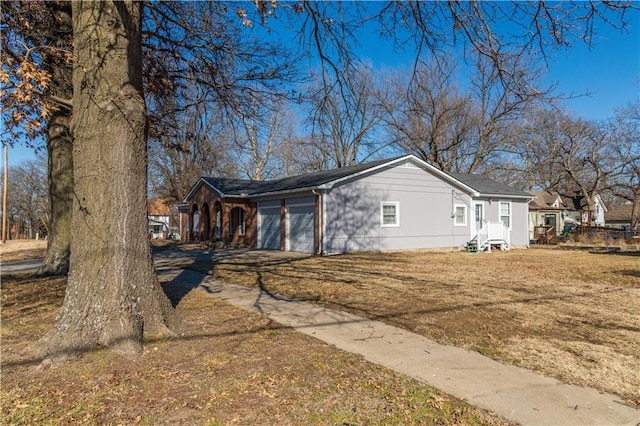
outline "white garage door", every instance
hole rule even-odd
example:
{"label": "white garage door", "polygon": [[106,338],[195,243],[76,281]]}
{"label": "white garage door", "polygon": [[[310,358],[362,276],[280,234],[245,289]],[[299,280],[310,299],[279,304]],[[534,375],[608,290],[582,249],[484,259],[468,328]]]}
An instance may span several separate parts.
{"label": "white garage door", "polygon": [[289,246],[289,250],[299,252],[314,253],[314,233],[315,205],[302,205],[300,206],[288,206],[288,224]]}
{"label": "white garage door", "polygon": [[266,207],[262,208],[259,208],[259,238],[258,247],[264,249],[269,249],[280,250],[281,246],[280,231],[280,207]]}

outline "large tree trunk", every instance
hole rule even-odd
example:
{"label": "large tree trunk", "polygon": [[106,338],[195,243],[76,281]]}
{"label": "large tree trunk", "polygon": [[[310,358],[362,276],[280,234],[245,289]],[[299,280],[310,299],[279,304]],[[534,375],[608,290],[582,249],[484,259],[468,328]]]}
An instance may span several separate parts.
{"label": "large tree trunk", "polygon": [[[47,250],[44,261],[37,273],[46,275],[64,275],[68,274],[71,238],[71,222],[73,202],[73,171],[71,121],[72,110],[68,107],[50,103],[49,107],[54,111],[47,124],[48,184],[50,214],[48,228]],[[48,44],[57,49],[45,50],[45,66],[50,73],[51,79],[47,95],[57,98],[67,100],[72,98],[73,94],[72,78],[73,68],[64,54],[65,49],[71,49],[72,32],[71,21],[72,10],[70,2],[48,2],[44,4],[56,18],[56,27],[51,32],[51,38]]]}
{"label": "large tree trunk", "polygon": [[69,267],[71,236],[71,224],[73,201],[73,144],[70,128],[71,117],[70,113],[58,112],[49,120],[47,136],[48,166],[48,186],[50,213],[46,255],[43,264],[37,273],[47,275],[63,275],[67,274]]}
{"label": "large tree trunk", "polygon": [[640,231],[640,191],[636,191],[635,196],[633,200],[630,225],[631,229],[635,231]]}
{"label": "large tree trunk", "polygon": [[147,232],[146,201],[146,113],[142,90],[141,22],[142,2],[79,1],[73,3],[73,20],[76,63],[73,79],[74,197],[70,267],[67,289],[63,306],[53,329],[43,338],[44,355],[54,359],[102,346],[126,355],[140,354],[142,347],[143,331],[166,332],[175,324],[175,312],[159,284],[154,272]]}

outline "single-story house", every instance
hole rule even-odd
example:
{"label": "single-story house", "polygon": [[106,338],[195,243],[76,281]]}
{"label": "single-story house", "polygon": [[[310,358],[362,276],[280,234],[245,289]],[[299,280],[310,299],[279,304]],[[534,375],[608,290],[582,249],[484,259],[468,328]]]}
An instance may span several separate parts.
{"label": "single-story house", "polygon": [[147,204],[148,222],[148,232],[151,239],[163,239],[168,238],[169,233],[170,211],[169,205],[162,199],[159,198],[149,199]]}
{"label": "single-story house", "polygon": [[528,202],[533,198],[530,194],[479,175],[446,173],[412,155],[269,181],[254,181],[222,178],[202,177],[197,181],[179,207],[181,215],[181,235],[183,241],[209,241],[224,244],[239,244],[249,247],[321,254],[367,251],[474,246],[481,250],[495,246],[503,248],[528,246]]}

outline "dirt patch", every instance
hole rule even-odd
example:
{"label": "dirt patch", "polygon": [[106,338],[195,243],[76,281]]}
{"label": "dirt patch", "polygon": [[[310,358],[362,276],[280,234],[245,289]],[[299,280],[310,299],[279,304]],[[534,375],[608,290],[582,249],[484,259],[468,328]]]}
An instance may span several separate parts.
{"label": "dirt patch", "polygon": [[181,295],[177,309],[186,324],[181,338],[169,339],[158,336],[146,336],[143,356],[137,359],[124,359],[104,351],[92,352],[61,366],[42,371],[35,369],[40,360],[32,356],[38,340],[50,327],[62,303],[66,282],[64,278],[36,278],[17,274],[2,277],[2,389],[0,393],[3,424],[202,424],[215,425],[254,424],[310,425],[317,424],[508,424],[496,416],[468,405],[424,384],[365,361],[362,357],[347,353],[264,318],[235,308],[200,291],[190,291],[165,284],[167,292]]}
{"label": "dirt patch", "polygon": [[273,293],[316,302],[405,328],[440,342],[474,350],[499,360],[537,371],[569,383],[592,387],[620,395],[630,403],[640,406],[640,263],[635,252],[597,253],[542,249],[472,255],[462,252],[415,251],[383,253],[367,253],[322,257],[253,252],[251,256],[209,258],[181,262],[182,266],[206,272],[228,282],[250,286],[260,286]]}

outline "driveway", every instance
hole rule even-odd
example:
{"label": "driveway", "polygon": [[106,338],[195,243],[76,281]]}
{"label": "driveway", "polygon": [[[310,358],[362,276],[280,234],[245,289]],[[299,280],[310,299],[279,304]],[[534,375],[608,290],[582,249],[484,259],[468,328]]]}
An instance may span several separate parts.
{"label": "driveway", "polygon": [[36,272],[41,265],[42,265],[43,259],[31,259],[33,260],[28,260],[12,262],[4,262],[0,263],[0,274],[13,273]]}

